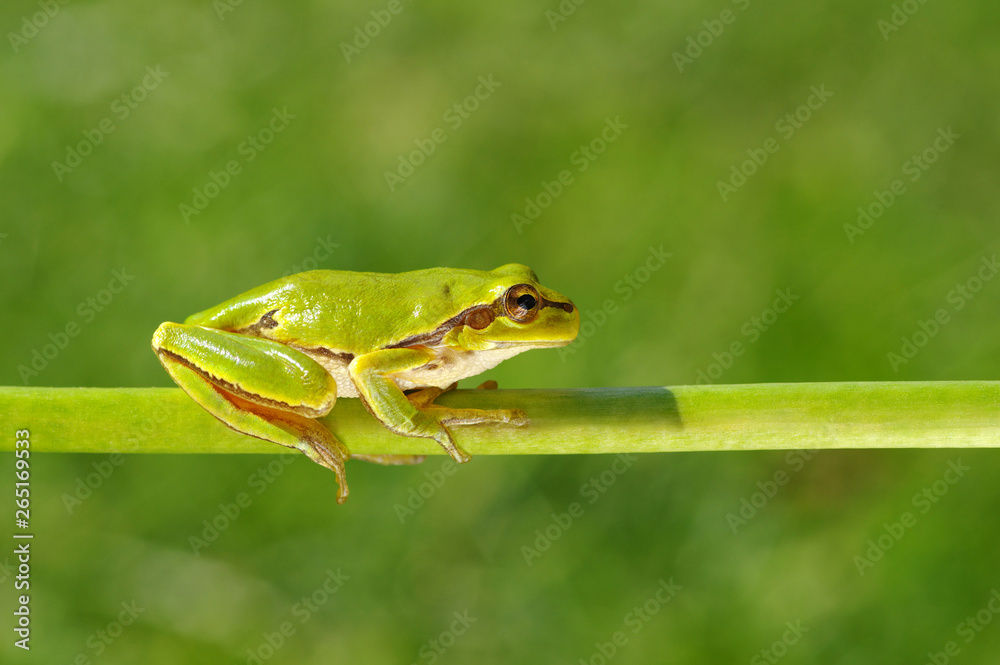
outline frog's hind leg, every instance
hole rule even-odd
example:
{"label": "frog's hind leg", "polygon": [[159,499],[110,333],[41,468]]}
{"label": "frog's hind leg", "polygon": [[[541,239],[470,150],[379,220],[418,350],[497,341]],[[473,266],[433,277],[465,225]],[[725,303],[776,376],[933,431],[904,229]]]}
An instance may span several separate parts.
{"label": "frog's hind leg", "polygon": [[329,412],[336,398],[336,383],[320,365],[300,352],[275,342],[202,327],[177,324],[163,324],[154,337],[154,347],[161,362],[174,380],[192,399],[225,424],[236,431],[301,451],[315,462],[333,471],[337,477],[339,488],[337,501],[342,504],[348,496],[344,462],[352,456],[324,425],[313,419]]}

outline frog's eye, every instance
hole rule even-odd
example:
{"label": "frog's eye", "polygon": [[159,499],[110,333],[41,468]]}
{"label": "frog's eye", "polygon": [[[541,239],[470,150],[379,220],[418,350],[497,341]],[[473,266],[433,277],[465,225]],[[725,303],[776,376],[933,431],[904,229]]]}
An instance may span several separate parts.
{"label": "frog's eye", "polygon": [[519,284],[508,289],[504,296],[504,310],[507,316],[517,322],[526,323],[535,319],[538,314],[541,297],[533,286],[526,284]]}
{"label": "frog's eye", "polygon": [[476,330],[481,330],[486,328],[495,320],[495,316],[491,309],[487,307],[482,307],[473,310],[466,315],[463,324]]}

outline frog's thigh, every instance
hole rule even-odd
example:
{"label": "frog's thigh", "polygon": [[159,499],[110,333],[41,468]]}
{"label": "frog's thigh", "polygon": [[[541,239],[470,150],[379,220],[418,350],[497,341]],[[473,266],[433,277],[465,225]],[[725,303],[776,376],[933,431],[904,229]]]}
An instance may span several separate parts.
{"label": "frog's thigh", "polygon": [[[339,483],[338,502],[342,503],[348,495],[344,464],[350,453],[325,426],[295,410],[306,402],[307,408],[315,411],[324,408],[315,406],[316,399],[302,400],[296,405],[286,398],[285,404],[289,404],[292,409],[276,408],[262,404],[261,396],[248,392],[256,385],[254,381],[239,386],[240,393],[226,388],[236,385],[209,374],[196,363],[206,361],[204,340],[215,342],[215,351],[227,350],[235,355],[229,357],[262,363],[259,345],[233,345],[229,338],[241,336],[202,328],[194,335],[195,343],[188,343],[192,336],[183,336],[187,331],[177,329],[197,327],[175,324],[163,324],[154,337],[154,347],[162,364],[174,380],[193,400],[226,425],[239,432],[299,450],[315,462],[335,472]],[[273,350],[278,356],[283,352],[299,353],[285,348]],[[333,394],[326,396],[331,406],[337,390],[333,384]],[[218,333],[218,339],[211,339],[214,335],[203,333]],[[223,362],[220,373],[228,367]]]}
{"label": "frog's thigh", "polygon": [[469,455],[457,447],[449,431],[438,418],[417,408],[388,375],[417,368],[433,360],[435,354],[426,348],[397,348],[376,351],[356,357],[349,366],[349,372],[362,400],[375,417],[392,431],[407,436],[433,438],[457,461],[462,462],[469,460]]}
{"label": "frog's thigh", "polygon": [[206,381],[226,392],[253,403],[280,410],[289,411],[310,418],[326,415],[333,408],[337,393],[335,380],[323,367],[303,353],[274,341],[198,326],[170,323],[163,323],[154,335],[153,346],[164,365],[171,361],[185,365]]}

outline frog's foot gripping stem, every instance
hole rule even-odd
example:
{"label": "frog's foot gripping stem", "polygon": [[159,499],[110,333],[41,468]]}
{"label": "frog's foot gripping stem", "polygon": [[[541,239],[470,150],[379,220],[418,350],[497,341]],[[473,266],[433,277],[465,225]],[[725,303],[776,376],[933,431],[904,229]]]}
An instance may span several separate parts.
{"label": "frog's foot gripping stem", "polygon": [[[351,459],[357,459],[363,461],[385,465],[410,465],[422,463],[425,459],[426,455],[394,455],[390,454],[378,455],[370,455],[353,453]],[[444,389],[434,388],[417,389],[406,393],[407,399],[417,408],[423,410],[432,405],[433,400],[444,393],[453,390],[457,387],[457,381]],[[479,385],[476,389],[497,389],[496,381],[489,380]],[[515,418],[509,421],[513,424],[523,424]],[[445,407],[433,407],[441,409]],[[492,413],[483,411],[481,413]],[[524,414],[519,411],[515,413]]]}
{"label": "frog's foot gripping stem", "polygon": [[431,387],[405,394],[392,377],[432,363],[436,357],[433,351],[424,347],[405,347],[384,349],[355,357],[348,368],[352,379],[366,408],[391,431],[407,436],[433,438],[456,462],[463,463],[470,459],[469,454],[457,446],[447,425],[470,425],[486,423],[520,425],[527,424],[526,414],[520,410],[453,409],[433,404],[433,400],[445,392],[454,388],[454,384],[444,388]]}
{"label": "frog's foot gripping stem", "polygon": [[[154,337],[154,348],[162,364],[173,379],[192,399],[225,424],[236,431],[301,451],[313,461],[336,473],[339,487],[337,501],[342,504],[349,494],[344,463],[352,455],[333,435],[329,429],[314,419],[330,412],[336,397],[336,387],[323,368],[302,353],[268,341],[201,327],[170,323],[162,325]],[[245,365],[230,367],[219,360],[227,357],[241,358]],[[280,395],[273,390],[276,380],[282,388]]]}
{"label": "frog's foot gripping stem", "polygon": [[[448,425],[463,426],[490,423],[517,426],[527,425],[528,420],[525,412],[520,409],[509,409],[489,410],[466,408],[453,408],[436,405],[432,403],[441,395],[457,388],[457,383],[453,383],[446,388],[429,387],[406,395],[414,406],[425,413],[435,414],[442,423]],[[493,381],[486,381],[476,389],[492,390],[497,388],[497,383]]]}

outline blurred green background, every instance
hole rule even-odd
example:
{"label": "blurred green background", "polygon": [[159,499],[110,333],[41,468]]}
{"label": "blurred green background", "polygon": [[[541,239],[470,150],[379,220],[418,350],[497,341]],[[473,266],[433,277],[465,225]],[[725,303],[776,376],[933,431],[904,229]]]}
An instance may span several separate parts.
{"label": "blurred green background", "polygon": [[[999,279],[966,296],[959,291],[997,251],[1000,126],[1000,8],[992,2],[861,2],[485,3],[175,2],[162,5],[74,0],[66,5],[12,1],[0,9],[0,242],[0,385],[172,386],[148,345],[153,330],[286,273],[312,267],[391,272],[435,266],[485,268],[522,261],[589,313],[611,299],[616,309],[569,353],[536,350],[485,374],[507,388],[688,384],[711,374],[717,382],[1000,379]],[[443,457],[409,469],[350,464],[351,500],[337,507],[332,475],[301,457],[185,456],[41,456],[34,460],[33,650],[24,655],[5,629],[0,661],[48,663],[375,663],[646,662],[922,663],[954,641],[964,664],[996,662],[1000,620],[974,631],[959,624],[983,610],[1000,584],[997,562],[1000,457],[990,451],[823,452],[802,465],[780,453],[641,455],[592,505],[580,488],[612,467],[613,457],[478,458],[452,475],[410,516],[396,509],[442,468]],[[907,510],[917,523],[861,576],[855,561]],[[196,556],[190,540],[243,491],[253,502]],[[530,566],[523,554],[574,500],[586,509]],[[735,534],[728,517],[781,470],[789,478]],[[20,369],[70,322],[79,333],[34,376]],[[889,361],[943,307],[949,318],[907,363]],[[958,460],[971,469],[934,502],[913,502]],[[64,500],[110,464],[114,468],[79,505]],[[768,315],[778,289],[798,297],[785,314]],[[659,247],[673,255],[653,273],[636,272]],[[565,169],[572,180],[553,200],[538,197]],[[122,269],[133,279],[110,300],[101,292]],[[662,608],[651,598],[669,580],[682,587]],[[143,609],[129,626],[116,627],[123,602]],[[3,571],[3,614],[11,621],[12,578]],[[868,229],[851,233],[860,206],[874,211]],[[328,597],[323,582],[339,569],[342,585]],[[599,140],[608,120],[621,129],[610,144]],[[14,471],[11,454],[0,463],[5,488]],[[283,472],[264,483],[258,470],[270,464]],[[747,351],[730,362],[724,354],[736,341]],[[634,606],[661,610],[637,623]],[[302,597],[326,600],[303,614]]]}

